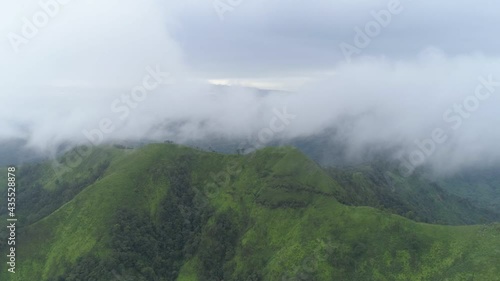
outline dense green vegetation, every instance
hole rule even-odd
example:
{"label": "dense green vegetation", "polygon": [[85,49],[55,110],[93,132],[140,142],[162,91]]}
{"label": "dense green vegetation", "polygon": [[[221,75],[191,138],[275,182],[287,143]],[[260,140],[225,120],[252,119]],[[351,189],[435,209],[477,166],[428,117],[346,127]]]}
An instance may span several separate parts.
{"label": "dense green vegetation", "polygon": [[[488,204],[474,199],[481,195],[476,186],[469,181],[446,178],[439,181],[420,171],[408,177],[400,175],[396,168],[387,163],[380,162],[375,164],[368,164],[350,168],[329,168],[328,172],[343,188],[347,196],[341,200],[344,204],[362,206],[370,206],[388,211],[417,221],[438,224],[450,224],[455,225],[489,223],[500,221],[500,206],[487,208]],[[493,178],[489,181],[499,188],[488,187],[490,191],[500,192],[500,185],[493,183]],[[459,193],[459,188],[469,190],[468,196]],[[485,178],[478,179],[476,183],[484,182]],[[500,199],[497,195],[496,200]],[[500,178],[500,175],[495,177]]]}
{"label": "dense green vegetation", "polygon": [[[500,224],[448,226],[415,222],[398,214],[423,221],[457,224],[494,220],[494,214],[471,205],[461,205],[460,197],[418,178],[404,178],[393,173],[392,178],[399,188],[395,192],[373,167],[325,171],[294,148],[267,148],[248,155],[225,155],[201,151],[172,144],[157,144],[135,150],[106,147],[100,148],[60,177],[50,171],[50,164],[26,166],[24,184],[26,195],[18,204],[26,210],[19,213],[25,221],[19,231],[17,274],[0,273],[0,280],[49,280],[53,281],[96,280],[239,280],[474,280],[500,280]],[[0,263],[5,264],[5,255],[1,254]],[[51,209],[43,209],[45,203]]]}
{"label": "dense green vegetation", "polygon": [[[18,175],[20,179],[19,184],[21,187],[17,193],[17,200],[23,203],[17,211],[17,215],[23,218],[24,224],[31,224],[43,218],[56,210],[65,203],[69,201],[86,187],[95,182],[98,178],[102,176],[109,164],[108,160],[97,165],[95,170],[89,167],[88,173],[88,177],[70,180],[67,181],[56,179],[54,188],[50,190],[43,187],[43,185],[35,180],[36,176],[42,169],[36,165],[25,165]],[[7,210],[5,207],[0,209],[0,214],[5,214]],[[4,199],[6,195],[5,191],[1,191]],[[36,183],[30,185],[31,181]]]}
{"label": "dense green vegetation", "polygon": [[471,169],[448,177],[440,178],[438,181],[443,188],[450,193],[466,199],[478,206],[483,206],[488,209],[494,211],[500,210],[500,167],[499,165],[488,168],[483,168]]}

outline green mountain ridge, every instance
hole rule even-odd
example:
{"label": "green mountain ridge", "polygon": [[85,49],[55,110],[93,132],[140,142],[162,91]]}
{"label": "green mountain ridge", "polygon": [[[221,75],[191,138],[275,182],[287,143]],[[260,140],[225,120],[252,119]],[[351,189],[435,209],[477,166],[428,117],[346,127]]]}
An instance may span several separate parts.
{"label": "green mountain ridge", "polygon": [[[474,178],[474,182],[453,178],[436,179],[429,176],[422,171],[418,171],[409,176],[402,176],[396,168],[385,162],[379,162],[348,168],[327,168],[327,173],[341,185],[348,195],[342,202],[349,205],[368,206],[386,210],[392,213],[401,215],[416,221],[437,224],[455,225],[489,223],[500,221],[499,207],[488,203],[498,201],[498,197],[484,195],[478,188],[482,185],[486,185],[488,191],[500,191],[500,186],[495,182],[498,176],[490,179],[478,179]],[[469,193],[460,193],[466,189]]]}
{"label": "green mountain ridge", "polygon": [[[409,185],[394,196],[376,197],[377,193],[390,194],[384,184],[374,179],[375,171],[324,170],[297,150],[289,147],[266,148],[248,155],[223,155],[171,144],[155,144],[133,150],[104,147],[96,148],[75,167],[58,177],[49,163],[19,168],[19,224],[16,273],[0,272],[0,280],[86,280],[374,280],[500,280],[498,264],[500,260],[500,224],[448,226],[416,222],[395,214],[413,211],[422,220],[451,224],[470,223],[482,220],[494,221],[494,215],[473,206],[460,208],[460,197],[442,191],[431,194],[432,199],[447,193],[450,204],[438,207],[440,201],[423,204],[430,210],[415,212],[422,206],[411,203],[429,198],[422,194],[415,201],[410,187],[426,185],[421,181],[393,176],[394,182]],[[74,151],[66,155],[67,160],[76,157]],[[2,253],[6,252],[5,245],[0,243]],[[3,254],[0,262],[6,263]],[[459,220],[466,215],[468,220]],[[400,210],[394,206],[405,206]]]}

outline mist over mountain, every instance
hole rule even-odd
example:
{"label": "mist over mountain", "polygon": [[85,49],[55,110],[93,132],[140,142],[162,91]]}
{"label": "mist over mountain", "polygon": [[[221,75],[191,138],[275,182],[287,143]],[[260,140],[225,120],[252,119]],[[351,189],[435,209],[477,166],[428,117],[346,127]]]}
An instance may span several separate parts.
{"label": "mist over mountain", "polygon": [[0,220],[5,222],[0,229],[0,280],[25,281],[73,281],[104,280],[168,281],[403,280],[499,280],[500,272],[500,130],[500,39],[495,32],[500,23],[500,4],[492,0],[465,1],[357,0],[215,0],[205,1],[141,0],[20,0],[0,2],[0,198]]}
{"label": "mist over mountain", "polygon": [[[163,141],[167,139],[182,143],[198,143],[213,139],[241,142],[244,148],[262,147],[272,143],[291,143],[318,137],[325,140],[325,156],[341,149],[342,158],[355,162],[369,161],[370,155],[383,153],[411,168],[426,164],[447,173],[463,168],[492,165],[500,161],[498,122],[499,118],[500,68],[499,40],[484,30],[500,20],[491,13],[499,4],[485,1],[456,5],[449,0],[438,5],[439,15],[429,15],[424,22],[420,15],[435,5],[429,1],[372,2],[368,1],[317,1],[313,3],[246,1],[222,10],[216,3],[191,1],[182,4],[151,0],[143,2],[117,1],[60,4],[58,10],[45,26],[30,30],[23,18],[29,19],[47,7],[28,1],[9,2],[0,14],[0,31],[8,36],[0,47],[2,98],[0,109],[0,139],[2,143],[22,138],[25,148],[47,155],[53,155],[62,144],[95,144],[122,141]],[[365,27],[374,21],[379,22],[377,36],[368,36]],[[346,55],[346,45],[353,47]]]}

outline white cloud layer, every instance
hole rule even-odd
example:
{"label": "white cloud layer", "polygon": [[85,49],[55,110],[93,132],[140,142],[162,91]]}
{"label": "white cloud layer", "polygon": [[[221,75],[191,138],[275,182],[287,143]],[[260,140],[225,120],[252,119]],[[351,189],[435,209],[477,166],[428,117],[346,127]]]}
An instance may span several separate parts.
{"label": "white cloud layer", "polygon": [[[400,1],[404,9],[348,64],[338,46],[344,41],[352,44],[356,26],[363,27],[373,19],[371,13],[385,9],[390,1],[243,1],[226,12],[222,22],[210,1],[188,1],[181,3],[170,1],[44,1],[40,3],[59,3],[59,9],[43,28],[39,28],[32,38],[14,48],[11,43],[12,34],[23,36],[24,18],[33,21],[33,16],[45,9],[37,1],[19,0],[0,3],[0,34],[4,38],[0,43],[0,141],[25,138],[29,146],[47,152],[65,142],[86,143],[85,133],[100,130],[103,140],[172,139],[180,141],[199,140],[211,135],[239,138],[255,136],[273,120],[273,109],[284,109],[296,116],[278,137],[286,139],[317,134],[333,127],[348,146],[348,155],[355,157],[368,147],[395,149],[409,161],[418,162],[419,153],[437,167],[453,170],[460,167],[497,162],[500,158],[498,125],[500,100],[500,40],[491,34],[499,20],[493,13],[500,5],[492,1],[460,2]],[[166,83],[150,88],[156,67],[171,75]],[[209,82],[291,90],[266,92],[239,86],[212,86]],[[429,144],[439,130],[442,143]]]}

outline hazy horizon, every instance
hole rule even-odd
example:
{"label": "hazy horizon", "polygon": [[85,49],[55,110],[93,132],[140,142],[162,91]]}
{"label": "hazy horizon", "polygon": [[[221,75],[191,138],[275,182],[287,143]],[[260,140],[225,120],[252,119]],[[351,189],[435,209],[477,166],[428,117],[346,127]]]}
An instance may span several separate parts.
{"label": "hazy horizon", "polygon": [[0,142],[25,139],[27,148],[49,154],[63,143],[83,144],[144,139],[161,141],[168,139],[184,143],[215,137],[252,140],[262,146],[272,141],[284,141],[335,132],[331,138],[344,144],[348,157],[360,158],[366,150],[395,151],[389,157],[406,159],[417,166],[426,163],[447,171],[470,167],[485,166],[500,162],[500,133],[495,129],[500,119],[500,40],[493,35],[493,29],[500,20],[495,14],[500,5],[492,1],[436,2],[426,1],[259,1],[187,1],[182,3],[154,0],[141,1],[29,1],[1,3],[0,16],[0,32],[3,36],[0,46],[0,82],[3,101],[0,106]]}

